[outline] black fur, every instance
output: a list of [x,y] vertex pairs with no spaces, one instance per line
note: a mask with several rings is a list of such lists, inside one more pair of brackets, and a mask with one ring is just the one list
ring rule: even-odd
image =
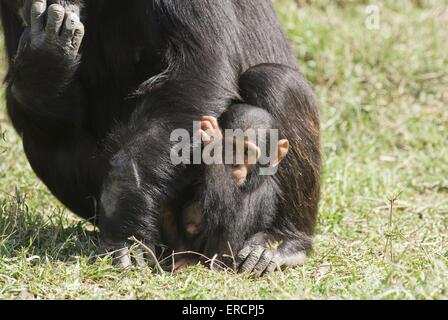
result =
[[[192,123],[205,115],[220,117],[233,102],[244,102],[267,110],[279,124],[291,144],[292,152],[281,167],[277,178],[281,196],[272,226],[258,226],[267,237],[283,242],[284,254],[309,250],[315,225],[319,195],[320,154],[319,147],[319,125],[316,102],[310,87],[299,73],[294,57],[269,0],[222,0],[218,1],[196,0],[78,0],[49,2],[82,7],[81,16],[86,32],[78,58],[69,62],[58,52],[17,51],[25,27],[18,11],[21,1],[0,0],[0,6],[6,46],[10,63],[7,98],[8,112],[15,127],[22,136],[26,154],[34,170],[57,198],[81,217],[98,221],[104,241],[114,247],[124,245],[129,236],[136,236],[150,245],[157,245],[161,241],[158,220],[161,203],[179,198],[198,171],[192,166],[172,166],[169,156],[171,130],[179,128],[192,129]],[[210,213],[220,200],[217,195],[208,209]],[[220,222],[222,228],[230,228],[227,218]],[[114,206],[100,200],[115,200]]]

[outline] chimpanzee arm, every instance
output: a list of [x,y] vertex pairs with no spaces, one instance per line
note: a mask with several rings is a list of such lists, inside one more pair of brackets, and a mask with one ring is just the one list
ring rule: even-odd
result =
[[55,3],[47,8],[46,0],[26,0],[24,9],[26,28],[17,14],[19,2],[1,2],[2,20],[10,65],[7,81],[7,108],[13,124],[23,138],[24,149],[35,172],[58,198],[74,212],[87,219],[91,219],[95,214],[95,201],[100,189],[103,173],[107,165],[97,152],[97,143],[83,128],[83,111],[86,106],[84,94],[76,75],[79,57],[78,52],[85,30],[79,19],[79,8],[73,5],[66,8]]
[[[83,92],[80,85],[75,79],[78,63],[78,52],[84,33],[84,28],[77,13],[56,4],[46,7],[46,0],[32,0],[29,24],[24,30],[22,34],[14,37],[20,37],[7,80],[8,84],[7,94],[8,102],[8,110],[14,125],[19,132],[25,135],[38,135],[47,138],[61,138],[74,133],[76,129],[81,123],[84,104]],[[6,39],[9,47],[18,40],[11,35]],[[17,20],[16,25],[21,21]]]

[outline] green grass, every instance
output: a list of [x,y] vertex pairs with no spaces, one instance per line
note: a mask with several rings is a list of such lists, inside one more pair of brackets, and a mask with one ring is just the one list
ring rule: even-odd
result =
[[90,226],[78,220],[55,200],[33,174],[23,154],[21,143],[8,122],[3,104],[0,108],[0,125],[4,134],[0,144],[0,286],[0,298],[79,299],[125,298],[168,299],[448,299],[448,2],[443,0],[423,1],[381,1],[381,29],[368,31],[365,26],[367,1],[340,1],[318,0],[299,9],[292,0],[277,0],[278,11],[304,72],[313,84],[321,102],[325,167],[319,225],[315,241],[315,250],[305,266],[255,280],[245,276],[211,272],[199,267],[186,270],[174,276],[170,274],[158,275],[145,268],[123,274],[111,267],[109,261],[92,259],[95,255],[95,234]]

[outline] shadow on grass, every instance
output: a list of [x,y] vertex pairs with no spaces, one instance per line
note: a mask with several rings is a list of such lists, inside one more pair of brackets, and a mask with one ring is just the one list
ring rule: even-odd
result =
[[90,257],[96,256],[98,233],[88,222],[74,222],[70,221],[69,213],[64,210],[42,213],[30,211],[26,203],[26,199],[17,192],[14,196],[3,194],[0,199],[0,257],[9,259],[24,255],[28,257],[32,257],[36,256],[54,261],[68,261],[72,258],[81,256]]

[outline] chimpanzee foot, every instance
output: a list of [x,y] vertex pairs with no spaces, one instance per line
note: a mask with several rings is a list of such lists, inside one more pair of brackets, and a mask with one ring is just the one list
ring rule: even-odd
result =
[[303,265],[306,259],[306,251],[298,249],[297,243],[291,242],[277,243],[273,243],[272,237],[264,233],[259,233],[252,237],[245,245],[236,258],[236,265],[238,273],[250,273],[254,276],[259,277],[267,273],[270,273],[286,267],[293,267]]
[[201,129],[197,132],[196,136],[206,145],[208,145],[212,143],[213,142],[221,141],[223,137],[223,135],[220,127],[219,126],[218,121],[215,117],[209,116],[204,116],[201,120]]
[[47,0],[33,0],[31,6],[29,33],[29,39],[30,47],[34,50],[41,50],[61,52],[72,59],[76,58],[84,35],[84,26],[81,22],[79,16],[79,8],[72,6],[65,8],[58,4],[52,4],[47,8]]

